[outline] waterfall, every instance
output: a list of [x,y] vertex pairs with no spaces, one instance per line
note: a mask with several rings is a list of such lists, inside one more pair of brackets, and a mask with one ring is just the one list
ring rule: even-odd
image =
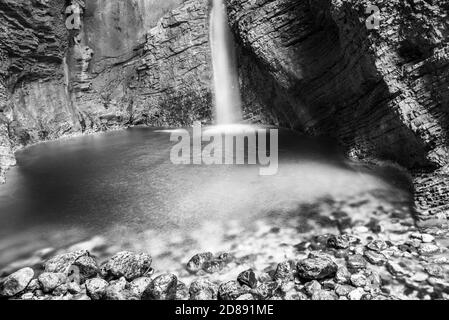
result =
[[235,60],[234,41],[229,27],[224,0],[213,0],[210,21],[210,38],[212,57],[213,73],[214,95],[216,121],[218,125],[238,123],[242,119],[241,101],[237,71],[237,68]]

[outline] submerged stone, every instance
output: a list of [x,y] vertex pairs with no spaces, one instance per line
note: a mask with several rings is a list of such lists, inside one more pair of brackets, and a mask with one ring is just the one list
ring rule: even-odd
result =
[[338,267],[331,259],[323,257],[315,257],[313,258],[308,258],[298,262],[297,267],[298,274],[300,278],[311,280],[322,279],[334,276],[337,271]]

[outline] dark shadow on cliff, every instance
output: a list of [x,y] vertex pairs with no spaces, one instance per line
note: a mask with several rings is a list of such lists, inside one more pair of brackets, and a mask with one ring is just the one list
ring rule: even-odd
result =
[[250,42],[243,21],[251,21],[249,17],[244,16],[241,21],[235,21],[233,26],[240,49],[240,65],[243,87],[243,95],[251,97],[245,101],[247,105],[252,105],[256,101],[272,114],[276,115],[279,123],[287,123],[290,127],[314,136],[328,136],[336,138],[350,156],[365,159],[375,158],[394,161],[408,168],[431,166],[427,158],[428,146],[401,121],[400,115],[395,111],[401,98],[401,92],[392,92],[377,68],[376,59],[369,46],[369,32],[363,23],[359,21],[360,12],[356,12],[350,4],[343,4],[341,16],[332,16],[330,1],[316,1],[311,4],[303,2],[291,3],[280,3],[270,15],[279,19],[256,21],[266,24],[267,33],[273,29],[276,35],[270,35],[269,46],[257,40]]

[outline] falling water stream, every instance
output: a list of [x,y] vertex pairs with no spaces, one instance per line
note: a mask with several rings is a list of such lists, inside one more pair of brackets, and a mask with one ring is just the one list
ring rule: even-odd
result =
[[234,41],[229,27],[224,0],[213,0],[210,22],[210,39],[212,56],[213,72],[214,95],[215,101],[216,123],[219,125],[232,124],[241,121],[242,116],[241,109],[241,101],[234,48]]

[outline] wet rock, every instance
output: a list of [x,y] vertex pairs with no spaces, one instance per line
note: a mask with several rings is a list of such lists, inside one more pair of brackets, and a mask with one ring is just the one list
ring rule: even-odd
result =
[[172,274],[164,274],[155,278],[150,284],[144,292],[141,299],[148,300],[174,300],[176,297],[176,295],[178,280],[176,276]]
[[34,276],[34,271],[30,268],[24,268],[17,271],[7,277],[1,281],[0,286],[0,297],[12,297],[20,293],[25,290],[31,281]]
[[223,252],[218,254],[217,259],[222,261],[222,262],[226,264],[232,262],[234,258],[232,254],[225,252]]
[[78,283],[74,282],[69,282],[67,285],[67,291],[71,294],[78,294],[82,292],[83,290],[83,289]]
[[297,271],[300,278],[311,280],[322,279],[334,276],[337,271],[338,267],[330,258],[324,257],[311,257],[298,262],[297,267]]
[[385,241],[379,240],[374,240],[372,241],[366,245],[366,248],[370,250],[378,252],[388,249],[388,245]]
[[115,280],[110,282],[108,286],[106,288],[104,294],[104,299],[107,300],[129,300],[133,298],[133,296],[130,290],[130,286],[125,277],[121,277],[119,280]]
[[94,278],[86,281],[85,286],[87,291],[87,295],[93,300],[99,300],[103,298],[107,287],[108,286],[108,282],[100,278]]
[[366,293],[362,288],[357,288],[349,293],[348,296],[349,300],[361,300]]
[[241,286],[245,285],[251,288],[255,288],[257,285],[257,279],[255,274],[253,270],[251,269],[241,272],[237,279],[237,280]]
[[316,292],[321,290],[322,288],[321,284],[318,281],[314,280],[309,282],[304,285],[304,291],[307,295],[311,296]]
[[37,297],[41,297],[45,295],[43,291],[41,290],[36,290],[34,293],[35,296]]
[[84,283],[86,279],[92,278],[97,276],[100,272],[97,262],[94,258],[89,255],[84,255],[80,257],[73,263],[72,268],[77,268],[75,269],[79,277],[79,283]]
[[189,290],[190,298],[192,300],[213,300],[217,299],[217,290],[218,290],[217,286],[208,280],[206,279],[197,279],[191,283]]
[[324,235],[320,235],[314,236],[311,242],[310,243],[310,248],[313,250],[323,250],[327,248],[327,246],[328,240],[331,235],[325,234]]
[[351,284],[355,286],[356,287],[364,287],[369,284],[369,282],[367,278],[362,274],[352,274],[350,280]]
[[313,300],[338,300],[338,297],[334,292],[325,290],[321,290],[314,292],[314,293],[311,298]]
[[381,275],[377,271],[371,270],[367,270],[365,273],[365,275],[368,281],[368,283],[371,287],[372,288],[378,289],[381,285],[382,283],[382,279]]
[[265,282],[261,284],[254,290],[252,292],[260,299],[264,300],[274,296],[280,288],[279,283],[275,281],[270,281],[272,282]]
[[275,272],[274,271],[273,275],[269,275],[271,274],[267,272],[261,272],[263,273],[259,273],[258,278],[259,283],[270,282],[277,279],[274,279]]
[[404,268],[406,267],[397,262],[393,261],[387,261],[387,270],[394,276],[405,276],[409,274],[409,271]]
[[234,300],[240,296],[247,293],[247,289],[246,291],[237,281],[230,281],[223,283],[219,286],[218,291],[218,299],[221,300]]
[[438,246],[433,244],[426,243],[422,243],[424,244],[421,244],[418,250],[419,254],[422,255],[426,256],[434,254],[439,252],[440,250]]
[[337,284],[335,288],[335,291],[338,296],[346,296],[351,292],[356,289],[355,287],[348,285]]
[[379,266],[385,264],[386,260],[386,257],[382,253],[370,250],[366,250],[364,253],[364,256],[366,260],[370,263],[374,265],[378,265]]
[[38,279],[32,279],[30,283],[28,285],[26,289],[28,291],[34,292],[35,291],[41,289],[40,283],[39,283]]
[[147,287],[149,286],[152,281],[152,279],[148,277],[142,277],[135,279],[131,282],[130,281],[129,289],[132,295],[139,299],[141,299],[142,296]]
[[212,259],[214,260],[207,261],[203,263],[202,269],[206,272],[212,274],[218,272],[220,272],[226,265],[227,264],[223,261],[219,259]]
[[357,242],[357,238],[347,234],[342,234],[344,235],[334,235],[330,236],[327,242],[328,247],[338,249],[347,249],[353,243]]
[[60,296],[65,295],[68,291],[68,286],[67,284],[64,284],[60,285],[53,290],[52,293],[55,296]]
[[274,281],[275,280],[284,281],[292,280],[293,279],[293,275],[294,269],[293,271],[292,265],[290,261],[284,261],[286,262],[279,263],[273,276]]
[[340,284],[345,284],[349,282],[350,280],[351,273],[349,271],[345,266],[340,266],[342,267],[339,267],[336,273],[335,278],[336,282]]
[[103,265],[101,269],[101,272],[104,278],[108,280],[114,279],[118,279],[122,277],[125,277],[127,281],[131,281],[137,278],[145,276],[151,269],[152,259],[150,255],[144,253],[136,254],[128,251],[124,251],[116,254]]
[[201,270],[203,269],[203,267],[204,263],[209,261],[213,259],[214,255],[210,252],[204,252],[206,253],[195,254],[197,255],[193,256],[187,264],[187,270],[191,273],[196,273]]
[[68,275],[70,269],[76,260],[84,256],[89,256],[88,251],[84,250],[81,250],[58,255],[48,260],[44,265],[45,272],[59,273],[63,273]]
[[201,270],[211,274],[218,272],[224,269],[229,262],[231,262],[233,257],[228,253],[222,253],[216,256],[209,252],[198,254],[191,258],[187,265],[186,270],[193,274],[194,274]]
[[66,275],[62,273],[58,273],[44,272],[38,278],[41,287],[44,293],[49,293],[51,292],[59,286],[63,284],[67,281],[67,279]]
[[328,290],[334,290],[336,285],[335,281],[332,279],[327,279],[321,282],[323,289]]
[[177,288],[176,291],[176,295],[175,300],[189,300],[189,290],[186,285],[182,282],[178,280]]
[[367,263],[363,256],[359,254],[355,254],[355,255],[348,256],[346,260],[348,270],[352,273],[355,273],[366,268],[366,265]]

